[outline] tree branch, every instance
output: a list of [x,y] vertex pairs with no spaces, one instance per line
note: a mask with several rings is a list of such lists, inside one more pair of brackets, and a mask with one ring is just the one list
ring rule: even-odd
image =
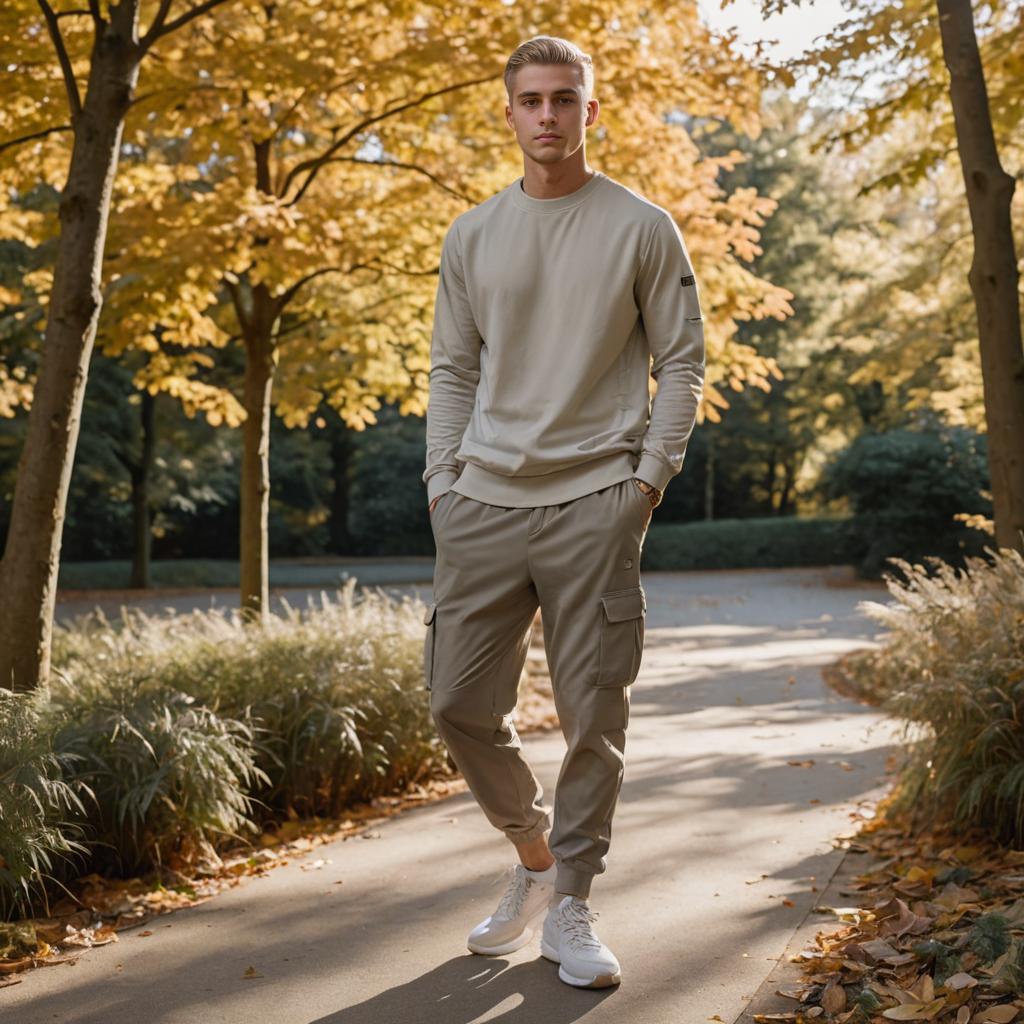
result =
[[435,97],[475,85],[491,81],[498,77],[498,74],[452,85],[426,93],[417,98],[377,114],[365,118],[345,133],[320,156],[299,163],[291,170],[285,180],[282,195],[286,193],[293,181],[305,172],[309,172],[290,205],[298,201],[309,187],[321,167],[357,134],[373,124],[420,105]]
[[[156,20],[144,37],[139,41],[142,52],[146,51],[159,39],[176,31],[184,25],[212,9],[228,1],[229,0],[202,0],[204,1],[170,22],[158,24]],[[161,0],[161,11],[165,6],[169,7],[171,0]],[[158,12],[157,18],[161,17]]]
[[140,45],[144,50],[148,48],[152,41],[159,35],[162,30],[171,6],[172,0],[161,0],[160,5],[156,14],[150,27],[140,40]]
[[72,131],[72,125],[66,124],[45,129],[20,137],[0,143],[0,152],[13,147],[56,132],[65,131]]
[[284,292],[274,298],[278,315],[294,297],[303,285],[320,276],[335,272],[349,275],[360,269],[377,270],[379,265],[390,267],[405,276],[427,276],[439,274],[439,266],[426,271],[410,270],[391,264],[386,261],[376,259],[370,262],[354,264],[346,268],[340,267],[325,267],[309,273],[296,281]]
[[136,106],[146,100],[166,94],[180,93],[184,96],[195,92],[206,91],[227,91],[227,87],[211,83],[206,83],[186,86],[177,86],[159,89],[133,96],[129,103],[129,108]]
[[47,0],[37,0],[46,21],[48,30],[57,53],[65,84],[71,116],[72,124],[76,121],[81,112],[81,101],[77,84],[59,27],[57,16]]
[[325,274],[335,272],[350,274],[359,269],[371,269],[371,264],[359,263],[346,268],[338,267],[325,267],[312,272],[300,278],[273,300],[279,313],[294,297],[303,285],[316,278]]
[[[322,162],[321,166],[336,162],[347,162],[385,167],[395,167],[408,169],[424,175],[442,189],[454,197],[473,205],[476,201],[449,186],[436,175],[419,165],[401,161],[390,160],[386,161],[368,160],[355,157],[339,156],[327,159]],[[298,196],[285,205],[290,206],[298,202]]]

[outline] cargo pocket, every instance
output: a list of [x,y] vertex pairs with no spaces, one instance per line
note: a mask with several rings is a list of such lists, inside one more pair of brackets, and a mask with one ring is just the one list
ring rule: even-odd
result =
[[425,686],[427,690],[431,690],[433,669],[436,623],[436,603],[431,603],[428,607],[423,620],[427,627],[424,643],[423,654],[423,666]]
[[600,598],[603,610],[602,614],[598,668],[596,685],[609,687],[626,686],[633,682],[639,671],[643,647],[646,606],[645,596],[642,586],[604,593]]

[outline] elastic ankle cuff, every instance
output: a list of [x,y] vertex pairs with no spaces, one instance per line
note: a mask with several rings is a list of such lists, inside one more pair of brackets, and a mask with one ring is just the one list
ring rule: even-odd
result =
[[559,863],[555,887],[556,893],[563,895],[573,895],[584,899],[589,898],[591,886],[593,879],[593,873],[585,871]]

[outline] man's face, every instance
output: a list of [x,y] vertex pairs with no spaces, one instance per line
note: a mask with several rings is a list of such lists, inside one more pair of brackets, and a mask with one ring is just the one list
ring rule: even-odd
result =
[[586,127],[594,123],[598,113],[598,100],[592,99],[585,104],[582,70],[574,65],[543,65],[531,64],[520,67],[514,76],[512,102],[506,109],[506,118],[527,158],[544,165],[552,165],[566,159],[583,145]]

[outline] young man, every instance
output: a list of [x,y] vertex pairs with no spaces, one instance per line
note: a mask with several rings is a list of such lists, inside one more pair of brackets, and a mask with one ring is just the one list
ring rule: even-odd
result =
[[[543,916],[541,953],[560,964],[559,977],[573,986],[602,987],[620,982],[620,963],[594,932],[589,896],[593,876],[603,872],[623,770],[629,691],[641,664],[646,604],[639,574],[641,550],[651,514],[670,478],[679,473],[703,389],[704,343],[698,292],[684,239],[667,211],[586,164],[584,131],[598,119],[590,57],[565,40],[540,35],[519,46],[506,65],[507,119],[524,153],[524,176],[454,221],[444,238],[432,341],[425,473],[437,557],[424,651],[425,677],[436,727],[487,818],[515,844],[520,862],[497,909],[468,935],[469,950],[485,954],[506,954],[528,943]],[[552,818],[535,775],[524,758],[512,718],[533,619],[539,605],[558,718],[568,746],[557,784]],[[651,375],[659,385],[652,404],[648,387]]]

